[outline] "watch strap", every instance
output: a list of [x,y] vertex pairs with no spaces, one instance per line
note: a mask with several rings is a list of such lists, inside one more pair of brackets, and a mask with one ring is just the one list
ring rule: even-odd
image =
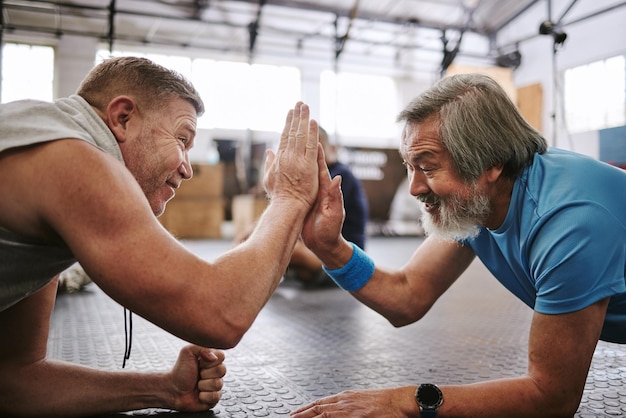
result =
[[421,417],[424,418],[436,418],[437,412],[437,410],[429,409],[422,409],[421,412]]

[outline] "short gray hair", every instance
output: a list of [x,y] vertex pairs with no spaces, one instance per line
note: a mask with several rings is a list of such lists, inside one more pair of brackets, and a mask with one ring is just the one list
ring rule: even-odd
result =
[[485,170],[498,165],[503,165],[503,175],[510,178],[516,177],[527,165],[531,164],[535,153],[544,153],[547,149],[547,143],[543,136],[526,122],[506,93],[492,78],[479,74],[459,74],[442,79],[432,87],[411,101],[397,117],[397,122],[404,122],[408,124],[418,124],[432,116],[437,116],[439,120],[439,134],[443,145],[451,155],[459,174],[464,180],[471,181],[476,180]]
[[198,116],[202,115],[205,109],[204,104],[199,94],[190,81],[176,72],[157,64],[146,58],[125,56],[107,59],[92,69],[79,86],[77,93],[91,105],[102,111],[106,109],[111,100],[120,95],[128,95],[133,97],[142,105],[151,110],[159,109],[165,101],[177,98],[182,98],[193,105]]

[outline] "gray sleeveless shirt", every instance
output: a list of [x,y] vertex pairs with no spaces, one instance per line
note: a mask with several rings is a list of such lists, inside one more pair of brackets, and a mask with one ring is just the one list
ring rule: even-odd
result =
[[[84,99],[76,94],[69,97],[57,100],[53,103],[25,100],[0,105],[0,152],[13,148],[67,138],[75,138],[89,142],[124,163],[121,151],[114,136],[104,122]],[[0,312],[42,288],[58,274],[76,261],[72,253],[64,243],[45,242],[18,235],[5,228],[0,227]],[[2,199],[11,199],[11,196],[1,196]]]

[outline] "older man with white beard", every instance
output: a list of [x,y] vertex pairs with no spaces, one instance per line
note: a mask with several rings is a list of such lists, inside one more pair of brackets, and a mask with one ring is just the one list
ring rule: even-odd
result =
[[527,373],[522,376],[467,385],[436,386],[438,382],[424,382],[416,375],[414,386],[345,392],[321,399],[292,413],[297,418],[320,417],[506,417],[573,416],[580,402],[589,368],[598,339],[626,344],[626,172],[596,160],[564,150],[549,149],[544,138],[526,123],[501,87],[486,76],[474,74],[446,77],[414,100],[400,114],[397,121],[405,123],[400,150],[410,179],[410,193],[422,203],[423,223],[428,237],[401,269],[378,268],[364,252],[340,236],[342,218],[339,180],[321,179],[318,200],[303,229],[302,238],[323,262],[330,277],[357,299],[388,319],[396,327],[419,321],[477,256],[501,283],[534,311],[529,337]]

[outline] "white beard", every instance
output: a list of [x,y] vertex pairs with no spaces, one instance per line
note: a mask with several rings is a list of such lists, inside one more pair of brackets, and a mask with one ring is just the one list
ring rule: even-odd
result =
[[439,201],[439,207],[438,222],[434,221],[433,216],[424,210],[422,211],[421,222],[427,236],[435,236],[447,241],[456,241],[474,238],[480,233],[480,229],[485,218],[490,212],[490,200],[485,196],[475,192],[471,198],[466,201],[462,201],[458,196],[448,198],[444,201]]

